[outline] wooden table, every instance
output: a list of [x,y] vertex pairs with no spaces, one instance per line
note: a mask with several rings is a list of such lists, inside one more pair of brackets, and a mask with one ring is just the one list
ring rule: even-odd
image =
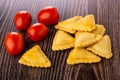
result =
[[[0,0],[0,80],[120,80],[120,0]],[[21,10],[25,10],[29,11],[32,15],[33,21],[32,19],[32,24],[38,22],[37,18],[37,14],[42,7],[50,6],[50,5],[54,6],[58,9],[60,16],[60,21],[64,20],[76,15],[80,15],[84,16],[88,14],[94,14],[96,21],[96,23],[105,25],[106,30],[106,34],[110,35],[112,43],[112,48],[113,56],[111,59],[107,60],[103,58],[101,62],[100,63],[92,64],[80,64],[72,66],[66,64],[66,59],[70,50],[59,51],[53,52],[51,49],[52,41],[56,31],[54,27],[53,26],[47,27],[49,28],[49,32],[48,36],[44,40],[37,42],[33,42],[29,40],[24,31],[20,32],[25,36],[25,47],[21,55],[15,56],[8,55],[3,45],[4,38],[6,34],[12,31],[16,31],[19,32],[15,27],[13,21],[14,17],[16,13],[17,12]],[[22,65],[18,63],[19,58],[21,57],[24,52],[33,46],[36,44],[40,45],[42,49],[51,61],[52,63],[52,67],[47,69],[41,68],[33,68]]]

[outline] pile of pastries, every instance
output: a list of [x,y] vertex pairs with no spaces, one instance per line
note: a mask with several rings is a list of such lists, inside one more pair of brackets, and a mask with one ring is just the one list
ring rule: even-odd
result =
[[[52,45],[52,50],[55,51],[66,50],[71,48],[71,50],[66,60],[67,64],[71,65],[83,63],[97,63],[101,61],[101,57],[103,57],[107,59],[110,59],[112,57],[111,42],[109,35],[105,34],[106,29],[105,28],[103,25],[97,24],[95,23],[95,19],[93,15],[91,14],[84,17],[80,16],[75,16],[66,20],[60,22],[54,27],[58,30],[57,31],[54,37]],[[19,63],[29,66],[34,67],[51,67],[51,62],[44,53],[41,49],[39,45],[35,45],[34,47],[25,52],[21,58],[20,57]]]

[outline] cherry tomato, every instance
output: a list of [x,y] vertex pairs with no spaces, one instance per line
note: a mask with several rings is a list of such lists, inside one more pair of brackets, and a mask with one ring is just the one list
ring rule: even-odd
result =
[[17,55],[23,50],[24,46],[24,38],[20,33],[16,32],[12,32],[8,33],[5,37],[4,42],[5,49],[9,52],[9,54],[13,55]]
[[38,41],[43,39],[47,36],[48,32],[48,29],[44,24],[40,23],[36,23],[32,25],[28,28],[28,29],[26,33],[27,33],[28,37],[33,41]]
[[21,11],[17,12],[17,13],[14,18],[14,23],[17,29],[20,30],[25,30],[30,26],[32,19],[31,14],[29,12],[25,11]]
[[52,6],[50,6],[43,8],[38,14],[38,21],[46,25],[52,25],[58,22],[59,18],[59,16],[58,12],[56,8]]

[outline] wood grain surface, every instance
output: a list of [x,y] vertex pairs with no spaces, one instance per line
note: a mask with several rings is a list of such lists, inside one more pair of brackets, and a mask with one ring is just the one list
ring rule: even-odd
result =
[[[0,0],[0,80],[120,80],[120,0]],[[43,40],[38,42],[34,42],[30,41],[24,31],[20,32],[25,36],[25,48],[22,53],[21,55],[16,56],[12,56],[8,54],[4,48],[3,44],[4,38],[6,34],[12,31],[16,31],[19,32],[15,27],[13,23],[14,15],[15,17],[16,12],[21,10],[25,10],[29,11],[32,15],[32,24],[38,22],[37,18],[37,14],[39,10],[47,6],[54,6],[58,9],[60,16],[60,21],[64,20],[76,15],[80,15],[84,16],[88,14],[94,14],[96,21],[96,23],[104,25],[106,29],[106,34],[110,35],[110,36],[112,43],[112,48],[113,56],[111,59],[107,60],[103,58],[101,62],[100,63],[92,64],[80,64],[72,66],[66,64],[66,60],[70,49],[69,50],[59,51],[53,52],[51,49],[52,41],[56,31],[54,27],[52,26],[48,27],[49,29],[49,33],[47,37]],[[42,49],[51,61],[52,63],[52,67],[47,69],[41,68],[33,68],[22,65],[18,63],[19,58],[21,57],[24,52],[33,46],[36,44],[40,45]]]

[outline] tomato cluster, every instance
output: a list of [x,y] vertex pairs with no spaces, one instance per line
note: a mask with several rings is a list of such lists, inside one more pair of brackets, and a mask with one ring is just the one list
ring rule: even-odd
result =
[[[50,7],[46,7],[39,11],[38,15],[37,15],[39,23],[36,23],[32,25],[31,26],[32,18],[31,14],[27,11],[21,11],[17,12],[14,18],[14,23],[16,28],[21,31],[24,30],[26,30],[26,33],[29,38],[33,41],[38,41],[42,40],[47,36],[48,32],[47,24],[48,25],[52,25],[58,22],[59,18],[59,16],[58,12],[56,8],[52,6],[48,6]],[[25,42],[24,38],[22,34],[18,32],[12,32],[8,33],[5,37],[4,41],[4,45],[6,49],[9,53],[13,55],[17,55],[23,50],[24,46],[24,42]]]

